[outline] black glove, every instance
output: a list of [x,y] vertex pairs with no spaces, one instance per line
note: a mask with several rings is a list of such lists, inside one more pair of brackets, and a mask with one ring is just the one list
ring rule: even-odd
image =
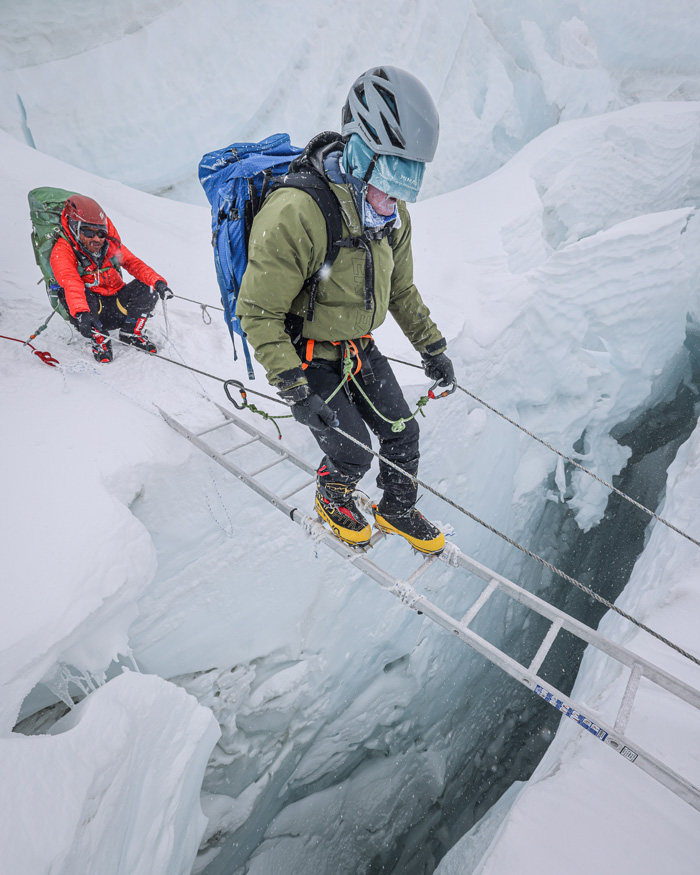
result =
[[88,339],[92,339],[94,329],[101,332],[101,328],[89,311],[76,314],[75,318],[77,322],[77,328],[81,335]]
[[336,413],[318,394],[312,393],[306,398],[295,403],[292,407],[292,414],[297,421],[315,430],[323,431],[330,427],[338,427],[339,421]]
[[173,292],[163,280],[158,280],[155,284],[154,289],[159,295],[162,300],[170,300],[173,296]]
[[279,393],[283,399],[293,402],[291,408],[292,414],[297,421],[315,430],[322,431],[330,427],[337,427],[339,422],[336,412],[317,394],[311,392],[307,384],[303,384],[290,389],[284,390]]
[[425,374],[430,380],[439,381],[440,386],[446,387],[454,383],[455,379],[454,367],[449,357],[443,352],[434,355],[430,355],[422,352],[421,356]]

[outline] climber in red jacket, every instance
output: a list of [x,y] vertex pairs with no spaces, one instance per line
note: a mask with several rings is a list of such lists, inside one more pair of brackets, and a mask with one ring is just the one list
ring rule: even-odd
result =
[[[56,282],[62,289],[71,323],[91,342],[94,356],[99,362],[110,362],[112,358],[111,341],[106,333],[119,327],[119,340],[151,353],[156,352],[156,347],[144,332],[145,321],[153,312],[159,296],[165,300],[174,295],[163,278],[135,256],[123,245],[114,225],[96,201],[84,195],[73,195],[67,199],[61,217],[63,233],[53,247],[50,260]],[[126,284],[122,278],[121,267],[136,278]]]

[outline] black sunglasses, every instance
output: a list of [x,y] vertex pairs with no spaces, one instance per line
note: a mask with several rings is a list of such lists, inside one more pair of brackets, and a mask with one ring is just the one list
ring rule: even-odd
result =
[[100,239],[104,239],[107,237],[107,233],[104,229],[86,228],[81,228],[80,233],[84,236],[89,239],[93,238],[96,234]]

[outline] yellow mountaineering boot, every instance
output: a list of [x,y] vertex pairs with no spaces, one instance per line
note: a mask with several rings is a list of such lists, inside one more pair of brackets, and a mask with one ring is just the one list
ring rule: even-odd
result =
[[407,540],[417,551],[427,554],[438,554],[445,548],[445,538],[443,533],[431,522],[425,519],[415,506],[405,509],[394,509],[382,500],[379,505],[373,505],[375,520],[378,529],[387,534],[398,534]]
[[315,508],[322,521],[326,522],[337,537],[351,546],[364,546],[369,543],[372,534],[371,527],[357,507],[353,497],[356,481],[348,476],[329,471],[326,465],[321,465],[317,473],[317,487],[315,501]]

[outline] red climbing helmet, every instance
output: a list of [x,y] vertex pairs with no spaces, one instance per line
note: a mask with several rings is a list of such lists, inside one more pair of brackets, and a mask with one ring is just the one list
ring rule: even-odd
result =
[[66,217],[71,231],[77,241],[80,231],[81,224],[107,229],[107,219],[106,215],[98,203],[91,198],[77,193],[68,198],[64,207],[64,213]]

